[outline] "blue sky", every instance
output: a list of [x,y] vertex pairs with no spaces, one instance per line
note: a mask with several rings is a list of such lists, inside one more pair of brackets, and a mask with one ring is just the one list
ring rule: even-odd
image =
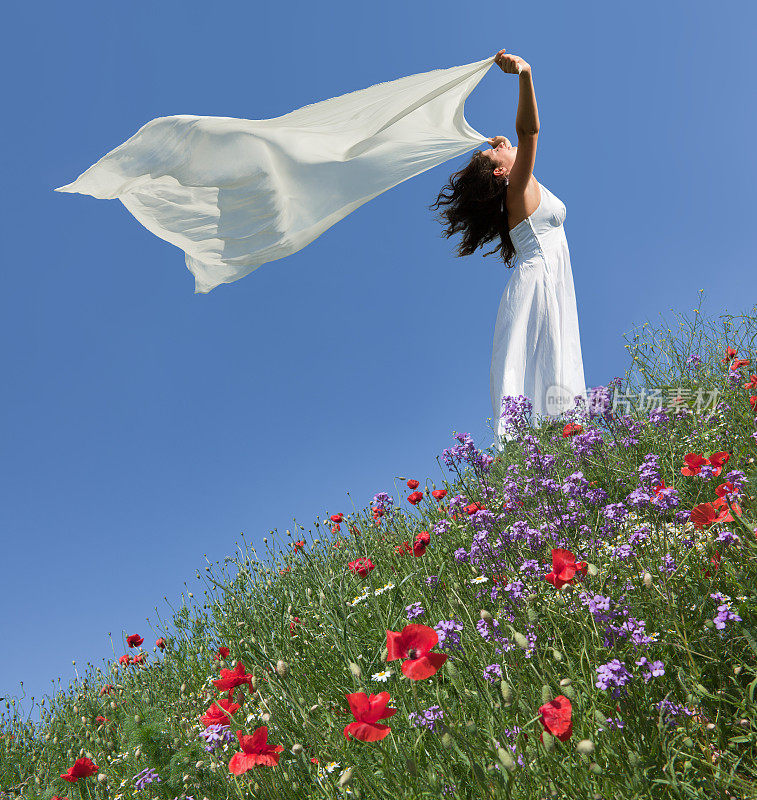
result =
[[[470,432],[479,447],[490,446],[489,370],[495,314],[509,272],[493,256],[459,259],[427,207],[466,155],[407,181],[361,207],[303,250],[207,295],[196,295],[181,251],[142,228],[119,202],[55,192],[152,118],[180,113],[269,119],[313,102],[410,74],[482,60],[504,47],[532,64],[541,124],[535,175],[565,203],[587,385],[604,384],[627,367],[622,333],[670,308],[689,311],[704,288],[706,310],[744,312],[755,301],[754,207],[754,7],[744,3],[651,3],[409,3],[242,3],[237,0],[62,4],[14,4],[6,11],[0,60],[7,81],[0,135],[4,153],[2,347],[0,502],[5,612],[0,619],[0,695],[37,697],[67,684],[90,663],[99,664],[123,653],[125,635],[138,631],[152,647],[158,615],[169,621],[185,587],[202,596],[194,571],[235,552],[241,530],[249,542],[332,513],[361,510],[378,491],[399,492],[396,476],[443,482],[442,450],[454,444],[453,431]],[[518,80],[493,66],[467,100],[466,119],[483,134],[514,136]]]

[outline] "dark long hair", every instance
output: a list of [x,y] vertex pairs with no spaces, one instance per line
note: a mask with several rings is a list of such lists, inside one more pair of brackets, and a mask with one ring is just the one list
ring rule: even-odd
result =
[[463,236],[458,248],[457,257],[471,255],[481,246],[499,237],[500,244],[484,256],[499,252],[506,266],[513,267],[516,256],[515,249],[510,238],[506,202],[507,185],[504,177],[494,176],[492,162],[477,149],[463,168],[452,175],[435,202],[429,208],[433,210],[443,205],[447,206],[437,218],[445,227],[442,236],[448,238],[462,230]]

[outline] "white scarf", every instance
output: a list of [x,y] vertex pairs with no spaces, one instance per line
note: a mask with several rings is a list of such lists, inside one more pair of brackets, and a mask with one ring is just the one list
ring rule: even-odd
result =
[[195,293],[206,293],[221,284],[235,281],[266,263],[296,253],[361,205],[400,183],[483,144],[488,140],[465,121],[464,102],[495,60],[491,56],[479,62],[412,75],[302,107],[283,116],[262,120],[186,115],[159,117],[143,125],[133,136],[101,158],[75,181],[54,191],[87,194],[100,199],[118,199],[146,229],[185,251],[185,263],[195,278]]

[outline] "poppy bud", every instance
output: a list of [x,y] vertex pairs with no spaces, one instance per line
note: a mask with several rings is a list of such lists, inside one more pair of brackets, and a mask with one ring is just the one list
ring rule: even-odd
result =
[[590,576],[595,577],[598,573],[598,568],[593,564],[588,562],[587,567],[587,572]]
[[503,700],[507,704],[511,704],[513,695],[510,685],[503,679],[500,683],[500,690]]
[[381,657],[383,661],[386,661],[388,657],[388,650],[385,646],[382,651],[382,653]]
[[339,786],[343,788],[344,787],[350,784],[353,778],[354,768],[352,767],[348,767],[341,776],[338,782]]
[[480,612],[480,619],[486,623],[489,627],[493,627],[493,618],[491,614],[487,611],[482,609]]
[[468,720],[465,724],[465,726],[469,733],[474,733],[477,731],[477,727],[474,721],[470,720]]
[[576,749],[578,753],[588,756],[594,752],[595,746],[592,740],[588,739],[583,739],[576,744]]
[[542,687],[542,699],[544,704],[548,704],[552,700],[553,696],[552,692],[550,688],[546,683]]
[[511,754],[503,748],[499,747],[496,752],[497,752],[497,757],[501,764],[506,770],[511,771],[515,770],[515,762]]
[[[512,634],[515,644],[524,650],[529,648],[529,643],[527,639],[524,635],[517,631]],[[544,701],[547,702],[551,697]]]
[[268,723],[269,722],[271,717],[270,713],[266,712],[262,714],[261,715],[261,719],[264,723]]
[[324,605],[326,601],[326,597],[323,591],[321,589],[319,592],[319,600],[322,606],[323,605]]
[[282,660],[278,660],[276,666],[276,673],[281,677],[286,677],[289,673],[289,666],[287,662]]
[[453,743],[452,737],[446,732],[442,734],[441,741],[442,746],[448,749],[452,747]]
[[359,680],[361,677],[361,669],[359,665],[353,662],[349,662],[348,665],[350,671],[355,678]]
[[554,747],[554,737],[546,731],[543,731],[541,735],[542,737],[542,742],[546,751],[551,752]]
[[597,763],[593,762],[588,766],[590,770],[593,774],[598,775],[602,774],[602,769]]
[[652,576],[649,572],[645,572],[643,576],[643,582],[644,586],[648,589],[651,588],[652,584]]
[[198,760],[200,761],[197,761],[195,767],[196,769],[200,769],[204,766],[204,762],[202,760]]
[[561,652],[558,650],[553,648],[553,657],[555,661],[560,662],[563,660],[563,656]]
[[292,753],[295,755],[300,755],[303,751],[304,750],[303,745],[299,743],[295,743],[292,747]]
[[311,588],[309,586],[306,590],[306,594],[308,598],[308,599],[312,599],[313,593]]
[[408,758],[406,762],[406,767],[407,771],[411,776],[416,777],[417,775],[417,765],[413,758]]
[[107,777],[104,773],[100,773],[97,778],[98,782],[102,784],[106,783],[107,781]]
[[560,687],[570,686],[572,684],[572,680],[569,678],[563,678],[559,683]]
[[595,709],[594,714],[595,719],[598,724],[604,728],[607,724],[607,718],[597,709]]

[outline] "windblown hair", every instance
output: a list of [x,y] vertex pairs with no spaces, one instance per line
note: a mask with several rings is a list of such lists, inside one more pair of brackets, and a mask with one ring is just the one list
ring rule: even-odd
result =
[[504,178],[493,175],[493,164],[480,150],[476,150],[465,167],[452,175],[435,202],[429,208],[433,210],[441,205],[449,206],[440,213],[438,220],[446,226],[441,235],[447,238],[462,230],[463,235],[457,251],[457,257],[471,255],[478,248],[499,237],[501,244],[484,255],[500,252],[502,260],[507,267],[513,267],[516,255],[509,233],[506,199],[507,186]]

